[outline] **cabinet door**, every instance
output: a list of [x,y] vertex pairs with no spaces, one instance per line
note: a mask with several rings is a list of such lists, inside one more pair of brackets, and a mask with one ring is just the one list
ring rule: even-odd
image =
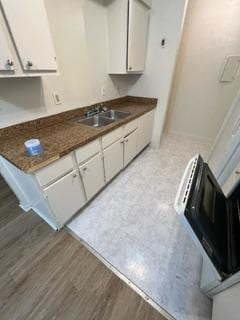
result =
[[126,166],[137,154],[137,130],[136,130],[133,132],[128,136],[124,139],[124,166]]
[[119,140],[104,150],[103,155],[104,153],[104,162],[105,172],[106,182],[108,182],[119,172],[123,169],[123,146],[124,140]]
[[148,145],[151,141],[153,128],[154,112],[155,111],[151,111],[139,118],[138,133],[138,152],[139,152]]
[[55,54],[50,33],[46,11],[43,0],[1,0],[1,2],[9,28],[16,46],[22,65],[23,69],[27,71],[55,71],[57,68],[55,58]]
[[77,171],[73,171],[44,190],[44,192],[47,198],[48,202],[61,226],[75,214],[86,202],[84,192],[79,175]]
[[85,190],[87,198],[87,200],[91,199],[96,193],[102,189],[105,183],[104,176],[103,163],[102,159],[101,154],[98,154],[98,155],[91,159],[80,167],[80,172],[82,177]]
[[147,43],[148,32],[149,24],[149,15],[150,9],[146,1],[138,0],[130,0],[129,7],[129,19],[128,42],[128,71],[133,72],[143,72],[145,67],[145,63]]
[[13,56],[10,49],[6,35],[4,30],[1,24],[0,25],[0,49],[1,47],[0,56],[0,71],[10,71],[15,69],[14,64]]

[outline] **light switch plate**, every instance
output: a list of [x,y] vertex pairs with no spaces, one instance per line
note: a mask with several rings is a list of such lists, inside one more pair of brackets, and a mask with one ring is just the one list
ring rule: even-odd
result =
[[234,55],[230,56],[228,56],[226,57],[224,66],[221,74],[220,81],[221,82],[230,82],[234,81],[239,74],[240,64],[240,56]]
[[60,105],[62,103],[61,98],[59,94],[60,93],[54,92],[53,91],[53,96],[54,102],[56,105]]
[[106,95],[106,90],[105,86],[102,86],[101,89],[101,95],[104,96]]

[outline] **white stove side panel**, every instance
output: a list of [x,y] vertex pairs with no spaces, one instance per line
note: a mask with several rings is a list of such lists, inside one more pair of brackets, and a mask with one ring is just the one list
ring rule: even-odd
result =
[[189,223],[183,214],[181,217],[181,221],[191,238],[194,242],[196,246],[201,254],[203,258],[203,266],[202,270],[201,283],[200,287],[206,295],[210,290],[211,290],[222,283],[222,278],[209,257],[206,252],[198,238],[189,224]]
[[240,308],[239,304],[240,290],[240,284],[237,284],[219,294],[214,297],[213,305],[213,309],[212,320],[239,320]]
[[209,260],[204,258],[203,257],[202,269],[200,286],[201,290],[209,297],[212,298],[212,295],[208,293],[221,284],[221,280],[219,279],[218,272],[216,275],[216,272],[214,268],[213,269],[210,263],[209,265]]

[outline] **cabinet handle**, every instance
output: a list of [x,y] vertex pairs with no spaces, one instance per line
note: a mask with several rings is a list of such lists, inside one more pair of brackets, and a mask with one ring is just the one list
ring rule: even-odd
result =
[[10,59],[7,60],[7,65],[9,66],[13,66],[14,64],[14,62]]
[[27,61],[27,65],[28,67],[32,67],[33,66],[33,62],[29,61]]

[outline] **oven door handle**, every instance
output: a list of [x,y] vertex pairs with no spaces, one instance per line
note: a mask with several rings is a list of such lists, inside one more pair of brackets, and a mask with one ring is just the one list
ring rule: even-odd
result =
[[196,169],[199,157],[199,155],[197,155],[191,159],[188,163],[181,180],[176,196],[174,206],[175,209],[178,214],[182,215],[184,214],[187,202],[194,176],[194,173]]

